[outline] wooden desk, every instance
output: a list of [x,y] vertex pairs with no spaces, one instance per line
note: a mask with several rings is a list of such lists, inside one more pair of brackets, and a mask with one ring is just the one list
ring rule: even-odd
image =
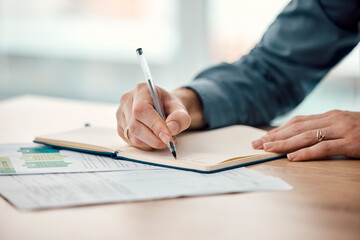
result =
[[[88,240],[97,239],[240,239],[342,239],[360,239],[360,161],[348,160],[317,161],[293,163],[283,159],[249,167],[264,173],[282,178],[295,188],[290,191],[283,191],[231,194],[226,195],[172,199],[131,203],[123,203],[39,211],[18,211],[2,198],[0,198],[0,240],[21,239],[84,239]],[[83,126],[86,121],[95,125],[114,126],[116,106],[102,104],[32,96],[25,96],[0,102],[0,143],[19,142],[30,142],[35,135],[55,132]]]

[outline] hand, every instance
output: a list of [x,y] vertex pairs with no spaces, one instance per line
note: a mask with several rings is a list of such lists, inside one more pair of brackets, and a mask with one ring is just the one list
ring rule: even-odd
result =
[[[256,149],[263,149],[269,152],[289,153],[287,156],[290,161],[298,161],[325,158],[329,156],[344,155],[353,158],[360,158],[360,112],[354,112],[334,110],[323,114],[306,116],[297,116],[282,126],[274,129],[270,131],[260,139],[253,141],[253,147]],[[317,136],[319,129],[325,138],[319,142]]]
[[[163,106],[164,112],[167,117],[165,122],[160,116],[153,107],[153,101],[146,83],[140,83],[133,90],[125,94],[121,97],[120,104],[116,114],[117,118],[117,126],[118,134],[130,145],[144,150],[159,149],[166,148],[172,137],[189,128],[190,124],[195,128],[201,126],[202,112],[200,101],[197,96],[192,90],[186,89],[177,89],[174,93],[170,93],[163,89],[158,87],[156,88],[158,93],[159,99]],[[129,139],[125,138],[124,130],[127,126]]]

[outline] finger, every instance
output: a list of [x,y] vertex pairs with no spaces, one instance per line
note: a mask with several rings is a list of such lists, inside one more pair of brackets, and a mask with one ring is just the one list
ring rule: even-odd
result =
[[124,129],[125,129],[127,125],[126,124],[123,112],[122,113],[121,111],[117,113],[117,130],[118,134],[123,140],[129,144],[130,144],[129,140],[125,137],[124,133]]
[[[318,134],[318,130],[309,130],[284,140],[279,140],[271,142],[265,142],[264,145],[264,150],[270,152],[290,152],[306,147],[313,145],[317,143],[318,143],[317,134]],[[332,127],[330,127],[322,129],[322,134],[326,136],[326,140],[336,139],[340,137],[339,132],[334,130]]]
[[175,145],[179,144],[178,143],[177,137],[175,136],[173,136],[172,139]]
[[137,120],[141,122],[151,130],[153,134],[166,144],[170,142],[171,138],[171,133],[164,121],[153,107],[152,100],[149,92],[145,85],[137,85],[138,93],[133,99],[132,116]]
[[272,142],[280,140],[284,140],[292,137],[307,131],[312,130],[324,128],[331,126],[332,122],[333,121],[329,118],[325,118],[323,117],[319,119],[313,119],[309,121],[300,121],[292,124],[285,128],[283,128],[277,131],[269,132],[261,138],[253,141],[252,144],[255,149],[262,149],[264,148],[264,144],[268,142]]
[[126,127],[131,120],[132,115],[133,99],[133,98],[130,99],[128,99],[128,101],[123,105],[122,109],[124,116],[125,121],[127,124],[126,123]]
[[118,127],[117,132],[118,130],[118,133],[126,143],[128,143],[130,146],[138,148],[144,150],[150,150],[154,149],[150,146],[146,144],[139,139],[132,135],[129,129],[128,130],[128,138],[126,138],[124,134],[124,130],[122,127]]
[[[120,104],[117,110],[116,114],[117,122],[118,134],[126,141],[128,140],[124,137],[123,130],[124,129],[128,126],[127,122],[129,122],[128,119],[130,115],[131,117],[131,109],[133,100],[132,93],[130,92],[126,92],[128,93],[123,94],[120,99]],[[129,110],[130,108],[130,112]]]
[[174,136],[183,131],[189,127],[191,123],[191,119],[189,115],[186,110],[181,109],[173,111],[168,117],[167,116],[166,123],[172,135],[173,136]]
[[118,124],[117,129],[118,133],[122,139],[130,145],[134,145],[133,144],[130,140],[130,131],[128,128],[127,136],[125,136],[125,130],[128,126],[126,119],[125,121],[125,116],[123,112],[120,112],[118,118]]
[[314,130],[326,128],[332,125],[331,120],[326,118],[321,118],[323,119],[316,119],[309,121],[295,123],[291,125],[286,128],[273,133],[267,133],[264,137],[263,135],[264,141],[264,142],[268,142],[272,141],[281,140],[287,139],[291,137],[305,132],[310,130]]
[[[129,120],[129,116],[131,116],[131,111],[133,103],[133,98],[134,94],[132,90],[131,92],[128,92],[122,95],[120,99],[120,105],[117,112],[117,116],[120,116],[120,112],[121,113],[125,114],[126,119]],[[119,121],[119,118],[118,119]]]
[[[134,119],[134,122],[127,123],[129,122],[125,119],[125,115],[122,111],[119,116],[118,133],[130,146],[136,147],[145,150],[150,150],[154,148],[163,148],[167,146],[159,140],[156,136],[154,136],[152,132],[141,123],[135,120]],[[128,128],[127,132],[128,138],[125,136],[124,129]],[[141,138],[145,139],[145,143]]]
[[167,117],[166,119],[166,123],[173,137],[174,136],[183,131],[189,127],[191,123],[191,118],[187,111],[185,107],[180,100],[167,93],[163,94],[161,92],[166,90],[159,89],[163,97],[164,106],[164,110]]
[[152,132],[152,134],[159,138],[162,142],[166,144],[170,142],[171,138],[171,133],[164,121],[156,111],[153,107],[153,106],[145,103],[142,104],[134,104],[133,113],[133,117],[138,121],[142,123],[149,128]]
[[301,115],[293,117],[292,119],[283,125],[277,128],[271,130],[269,133],[273,133],[281,130],[295,123],[300,122],[308,121],[316,119],[321,119],[326,117],[329,118],[337,118],[335,119],[339,118],[337,117],[342,111],[337,110],[333,110],[320,114],[309,115],[301,116]]
[[306,121],[310,121],[316,119],[320,119],[328,116],[329,114],[329,112],[326,112],[326,113],[311,115],[304,115],[306,116],[299,115],[294,117],[290,120],[281,126],[271,130],[267,133],[274,133],[284,129],[288,127],[293,124],[298,123],[304,122]]
[[142,150],[147,150],[145,151],[153,150],[154,148],[145,143],[133,135],[131,134],[130,129],[128,133],[130,146],[138,148]]
[[322,141],[310,147],[304,148],[289,154],[287,156],[290,161],[300,161],[318,159],[324,158],[329,156],[342,155],[344,154],[344,149],[346,141],[343,139],[337,139],[335,140]]
[[131,134],[129,134],[130,138],[130,140],[137,148],[138,146],[137,142],[141,141],[140,142],[140,146],[144,146],[144,144],[149,147],[157,149],[162,149],[167,147],[167,145],[162,142],[158,137],[156,137],[150,129],[142,123],[134,118],[133,118],[128,127]]

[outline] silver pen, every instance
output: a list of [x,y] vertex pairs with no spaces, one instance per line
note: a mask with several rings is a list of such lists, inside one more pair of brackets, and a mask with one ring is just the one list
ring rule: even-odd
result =
[[[140,65],[146,81],[148,85],[153,101],[154,107],[155,109],[163,120],[165,120],[166,119],[157,94],[154,83],[153,83],[151,74],[143,52],[142,48],[138,48],[136,51],[137,53]],[[175,159],[176,159],[176,151],[174,143],[172,139],[168,144],[168,147],[170,150]]]

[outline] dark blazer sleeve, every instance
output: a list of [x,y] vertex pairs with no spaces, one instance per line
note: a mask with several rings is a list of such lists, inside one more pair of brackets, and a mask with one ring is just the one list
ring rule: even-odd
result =
[[258,44],[246,55],[234,63],[223,63],[209,68],[198,74],[194,80],[184,87],[192,89],[199,95],[204,107],[204,118],[210,128],[215,128],[235,124],[259,125],[268,124],[272,119],[289,111],[301,102],[306,96],[328,72],[335,65],[356,46],[360,39],[358,30],[359,12],[359,1],[348,1],[348,5],[343,3],[347,1],[292,0],[283,10],[269,27]]

